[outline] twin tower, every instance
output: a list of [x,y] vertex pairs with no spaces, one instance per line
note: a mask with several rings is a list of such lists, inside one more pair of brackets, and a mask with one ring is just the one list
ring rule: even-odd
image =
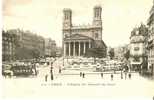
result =
[[[64,9],[63,11],[64,15],[63,20],[63,27],[64,29],[67,28],[65,29],[72,27],[72,10],[70,9]],[[102,26],[102,22],[101,15],[102,10],[101,6],[95,6],[94,8],[94,12],[93,16],[94,14],[93,19],[93,25],[98,27]]]
[[[100,40],[102,39],[102,20],[101,16],[102,10],[101,6],[95,6],[93,9],[93,21],[91,25],[83,26],[78,26],[78,30],[77,28],[77,27],[72,25],[72,10],[70,9],[66,9],[66,7],[63,11],[63,15],[64,13],[63,18],[63,34],[64,36],[68,34],[69,35],[68,33],[72,34],[71,33],[71,29],[72,31],[79,30],[78,31],[82,30],[86,30],[89,32],[87,33],[86,31],[86,34],[82,34],[88,36],[94,39],[95,41],[96,39],[94,38],[95,32],[98,37],[97,39]],[[80,35],[80,32],[79,33]]]
[[63,17],[63,50],[64,57],[69,57],[82,56],[87,54],[91,47],[92,48],[102,48],[100,49],[104,50],[104,57],[106,54],[106,46],[103,40],[102,39],[102,21],[101,16],[102,8],[99,6],[95,6],[93,10],[93,21],[91,25],[82,25],[74,26],[72,23],[72,10],[70,9],[64,9],[63,12],[64,16]]

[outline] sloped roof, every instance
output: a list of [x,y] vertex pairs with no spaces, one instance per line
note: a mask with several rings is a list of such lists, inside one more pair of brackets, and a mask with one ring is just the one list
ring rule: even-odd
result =
[[102,48],[106,47],[107,49],[107,47],[104,41],[102,40],[96,40],[95,43],[95,47],[98,48]]

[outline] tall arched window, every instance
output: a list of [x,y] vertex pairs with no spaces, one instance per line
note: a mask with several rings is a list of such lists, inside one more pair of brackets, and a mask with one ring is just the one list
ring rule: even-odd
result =
[[69,19],[68,18],[68,13],[66,13],[64,17],[65,17],[65,20]]
[[95,12],[95,17],[99,17],[99,9],[96,9]]

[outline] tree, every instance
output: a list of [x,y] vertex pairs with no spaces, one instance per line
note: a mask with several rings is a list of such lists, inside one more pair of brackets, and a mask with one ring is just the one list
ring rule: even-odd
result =
[[144,57],[143,58],[142,66],[142,70],[144,70],[144,71],[148,69],[147,66],[148,68],[148,59],[147,61],[148,57],[146,56]]
[[114,50],[114,48],[111,48],[109,52],[108,51],[111,61],[113,59],[115,55]]
[[147,36],[148,34],[148,28],[146,26],[146,24],[145,26],[142,22],[141,25],[138,29],[139,29],[139,33],[142,35]]
[[34,49],[33,48],[32,53],[33,58],[36,58],[36,61],[40,56],[40,51],[38,49]]
[[32,49],[29,49],[25,47],[17,47],[16,50],[16,59],[20,60],[23,59],[30,59],[35,58],[36,53],[34,52],[38,52]]
[[125,59],[126,57],[126,60],[128,60],[130,56],[130,50],[127,50],[126,54],[125,52],[124,55]]

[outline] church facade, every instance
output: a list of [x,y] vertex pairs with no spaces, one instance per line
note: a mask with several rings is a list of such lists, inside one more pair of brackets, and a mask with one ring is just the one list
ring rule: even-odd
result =
[[63,12],[64,16],[63,17],[63,31],[62,29],[63,35],[63,56],[66,57],[70,57],[85,56],[87,54],[88,50],[96,48],[98,49],[102,49],[102,53],[103,57],[106,57],[106,49],[107,47],[102,39],[102,29],[103,31],[102,24],[102,20],[101,16],[102,8],[99,6],[95,6],[93,10],[94,10],[94,12],[93,21],[91,25],[86,25],[88,26],[82,25],[84,26],[78,25],[79,26],[72,25],[72,10],[70,9],[64,9]]

